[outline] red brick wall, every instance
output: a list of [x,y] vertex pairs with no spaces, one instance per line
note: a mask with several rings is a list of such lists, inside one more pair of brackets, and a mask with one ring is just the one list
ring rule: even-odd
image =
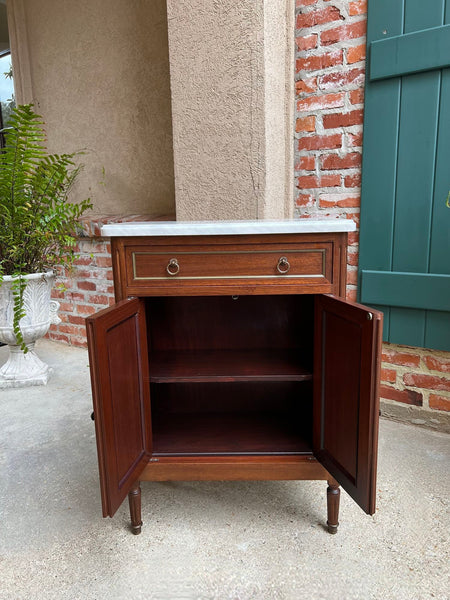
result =
[[[366,0],[296,0],[296,107],[295,150],[296,218],[348,218],[359,221],[365,58]],[[390,405],[403,405],[414,418],[418,413],[450,411],[450,353],[384,344],[381,393],[387,413]],[[348,258],[348,298],[355,299],[358,258],[358,234],[351,234]]]
[[[353,2],[342,0],[297,0],[296,29],[296,143],[295,183],[296,187],[296,216],[303,218],[348,218],[359,222],[361,160],[365,58],[366,2],[362,0]],[[356,300],[357,256],[358,234],[351,234],[348,258],[348,297]]]
[[60,308],[58,315],[62,322],[58,325],[52,325],[47,337],[53,340],[67,343],[72,345],[86,347],[86,337],[85,318],[101,309],[114,303],[114,290],[112,281],[111,256],[110,242],[99,238],[79,239],[77,250],[79,257],[75,262],[72,271],[64,277],[58,277],[57,288],[53,290],[52,297],[60,302]]
[[427,409],[442,411],[450,411],[450,353],[388,344],[384,344],[383,351],[383,359],[381,377],[381,394],[382,398],[412,406],[423,407]]
[[62,322],[58,325],[52,325],[47,335],[49,339],[83,347],[87,346],[86,337],[85,318],[90,315],[114,303],[114,293],[111,254],[111,247],[109,239],[102,239],[100,235],[100,228],[105,222],[174,220],[173,215],[126,215],[114,217],[91,217],[83,219],[81,224],[82,230],[76,251],[78,257],[69,273],[61,274],[57,279],[56,286],[52,293],[52,297],[60,302],[60,309],[57,313]]

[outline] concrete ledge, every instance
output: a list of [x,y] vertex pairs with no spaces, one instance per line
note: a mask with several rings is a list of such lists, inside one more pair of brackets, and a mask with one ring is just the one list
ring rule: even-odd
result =
[[439,432],[450,433],[450,413],[445,413],[440,411],[428,410],[422,407],[418,407],[410,405],[405,405],[395,402],[390,402],[386,400],[381,400],[380,407],[382,416],[388,419],[396,421],[415,425],[432,429]]

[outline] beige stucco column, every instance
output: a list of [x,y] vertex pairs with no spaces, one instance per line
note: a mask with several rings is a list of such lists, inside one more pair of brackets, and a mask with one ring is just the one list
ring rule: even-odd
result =
[[167,0],[174,150],[176,211],[178,220],[247,219],[285,218],[291,216],[293,207],[293,84],[294,0]]

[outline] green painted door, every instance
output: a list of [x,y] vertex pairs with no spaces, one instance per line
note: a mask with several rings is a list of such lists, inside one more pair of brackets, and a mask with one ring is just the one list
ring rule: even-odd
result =
[[384,340],[395,343],[446,350],[450,350],[450,209],[446,205],[450,184],[450,0],[368,0],[368,49],[364,129],[359,270],[359,292],[361,302],[379,307],[385,314]]

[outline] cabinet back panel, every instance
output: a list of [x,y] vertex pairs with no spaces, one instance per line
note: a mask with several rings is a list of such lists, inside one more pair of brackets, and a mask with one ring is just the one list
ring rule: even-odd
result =
[[178,414],[183,413],[220,413],[240,411],[246,412],[273,411],[294,413],[304,419],[306,415],[310,415],[312,408],[312,382],[294,382],[256,383],[244,382],[235,383],[191,383],[151,384],[152,413]]
[[239,296],[236,300],[229,296],[191,297],[156,297],[147,299],[147,315],[149,344],[151,351],[179,349],[192,350],[214,349],[303,348],[312,351],[313,328],[313,297],[306,295],[281,295],[279,296]]
[[155,454],[208,454],[263,453],[274,454],[311,452],[312,442],[312,395],[311,382],[299,383],[266,383],[194,384],[152,384],[151,389],[152,402],[153,448]]

